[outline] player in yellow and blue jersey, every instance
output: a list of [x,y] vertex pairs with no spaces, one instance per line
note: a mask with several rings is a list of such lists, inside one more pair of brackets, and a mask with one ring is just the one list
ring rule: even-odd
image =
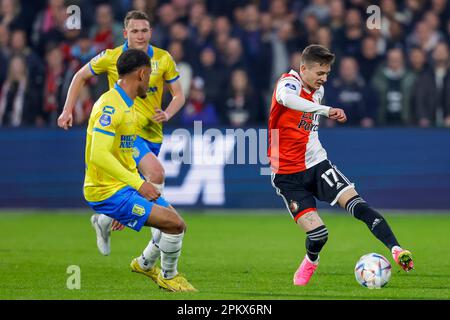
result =
[[143,226],[156,227],[162,232],[158,244],[161,251],[161,270],[155,266],[148,266],[148,253],[145,249],[141,257],[134,259],[131,263],[132,270],[149,276],[161,287],[170,291],[197,291],[177,270],[178,259],[181,253],[182,241],[186,227],[184,221],[159,193],[152,183],[144,180],[138,172],[133,155],[133,147],[137,131],[137,114],[134,103],[137,96],[145,98],[151,71],[150,57],[145,53],[136,49],[130,49],[118,56],[117,67],[119,78],[112,89],[103,94],[95,104],[91,113],[87,130],[85,158],[86,168],[84,187],[84,195],[87,202],[95,211],[118,221],[124,225],[139,232]]
[[[58,120],[58,125],[67,130],[72,124],[72,114],[81,88],[88,79],[101,73],[107,73],[110,89],[118,79],[116,62],[121,53],[133,48],[146,52],[151,59],[152,71],[147,89],[147,96],[143,99],[138,97],[135,102],[137,121],[138,125],[134,151],[134,157],[140,173],[162,192],[164,184],[164,169],[157,158],[163,138],[162,123],[168,120],[179,111],[185,102],[185,98],[178,80],[180,76],[174,61],[168,52],[154,46],[150,45],[151,31],[149,19],[145,13],[138,11],[130,11],[126,16],[124,22],[124,36],[126,40],[122,46],[101,52],[75,74],[69,89],[63,111]],[[93,215],[91,221],[97,233],[97,245],[101,254],[110,255],[110,234],[112,219],[105,216]],[[163,87],[166,82],[172,95],[172,100],[165,110],[161,109]],[[152,228],[152,233],[156,242],[160,235],[159,231]],[[154,256],[158,257],[159,249],[153,245]]]

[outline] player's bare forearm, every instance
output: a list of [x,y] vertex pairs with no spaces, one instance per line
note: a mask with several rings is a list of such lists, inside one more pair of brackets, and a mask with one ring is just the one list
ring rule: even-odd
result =
[[179,80],[169,85],[169,88],[172,95],[172,99],[168,107],[164,110],[160,109],[156,110],[156,114],[154,115],[152,119],[157,122],[164,122],[168,121],[177,113],[181,110],[185,103],[185,96],[180,85]]
[[66,100],[64,106],[63,111],[58,119],[58,126],[67,130],[68,128],[72,126],[72,113],[81,90],[87,80],[93,76],[89,69],[88,65],[86,65],[78,71],[74,76],[69,87]]

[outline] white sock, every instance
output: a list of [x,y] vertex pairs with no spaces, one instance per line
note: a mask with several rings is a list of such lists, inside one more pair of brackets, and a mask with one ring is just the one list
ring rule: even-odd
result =
[[394,254],[394,251],[398,251],[403,249],[402,248],[398,246],[394,246],[393,248],[392,246],[391,253]]
[[97,219],[99,226],[100,224],[101,229],[104,230],[109,231],[112,223],[113,221],[113,219],[108,216],[107,216],[103,214],[99,214],[98,221]]
[[138,259],[139,264],[142,269],[147,270],[151,269],[156,263],[157,259],[161,256],[161,252],[158,246],[161,236],[161,232],[159,229],[151,227],[152,237],[152,239],[144,250],[142,254]]
[[178,274],[177,269],[178,260],[181,253],[182,241],[184,236],[184,232],[180,234],[168,234],[161,232],[161,238],[159,243],[159,247],[161,251],[161,265],[163,277],[167,279],[170,279],[174,277]]

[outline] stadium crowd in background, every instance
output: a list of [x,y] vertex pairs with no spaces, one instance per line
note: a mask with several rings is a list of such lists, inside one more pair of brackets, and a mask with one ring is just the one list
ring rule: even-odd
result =
[[[377,1],[355,0],[229,0],[225,1],[205,0],[69,0],[0,0],[0,127],[34,126],[43,127],[55,127],[57,117],[61,112],[70,81],[77,70],[102,50],[115,47],[124,42],[122,21],[127,11],[134,9],[145,11],[151,18],[153,31],[151,43],[170,52],[179,67],[182,86],[187,98],[185,107],[169,124],[185,125],[201,119],[205,124],[238,127],[265,124],[274,83],[282,73],[298,68],[301,50],[310,43],[317,43],[329,48],[337,54],[336,65],[326,85],[324,104],[344,109],[348,117],[347,126],[391,126],[450,127],[450,0],[383,0]],[[75,109],[74,125],[85,126],[93,103],[108,87],[106,77],[97,77],[84,89]],[[81,9],[82,26],[80,30],[66,29],[67,5],[77,4]],[[366,26],[367,15],[366,8],[371,4],[378,4],[381,9],[381,28],[369,30]],[[324,126],[333,126],[332,122],[325,121]]]

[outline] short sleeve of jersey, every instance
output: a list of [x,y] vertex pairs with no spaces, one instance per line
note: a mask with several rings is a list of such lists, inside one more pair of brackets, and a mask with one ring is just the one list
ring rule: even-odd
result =
[[285,94],[292,94],[299,95],[301,91],[301,83],[295,77],[291,76],[287,76],[282,78],[278,81],[276,91],[276,95],[277,101],[280,101],[280,95]]
[[93,126],[93,133],[99,133],[111,136],[115,136],[116,130],[120,123],[122,115],[119,110],[111,106],[106,105],[102,107],[102,111],[98,113],[94,121]]
[[89,67],[91,72],[95,75],[96,75],[107,72],[109,65],[110,67],[111,61],[110,57],[111,53],[111,50],[107,49],[108,50],[104,50],[96,55],[97,56],[93,57],[89,63]]
[[174,82],[180,77],[178,68],[172,56],[168,53],[166,53],[166,69],[164,73],[164,79],[166,83],[170,83]]

